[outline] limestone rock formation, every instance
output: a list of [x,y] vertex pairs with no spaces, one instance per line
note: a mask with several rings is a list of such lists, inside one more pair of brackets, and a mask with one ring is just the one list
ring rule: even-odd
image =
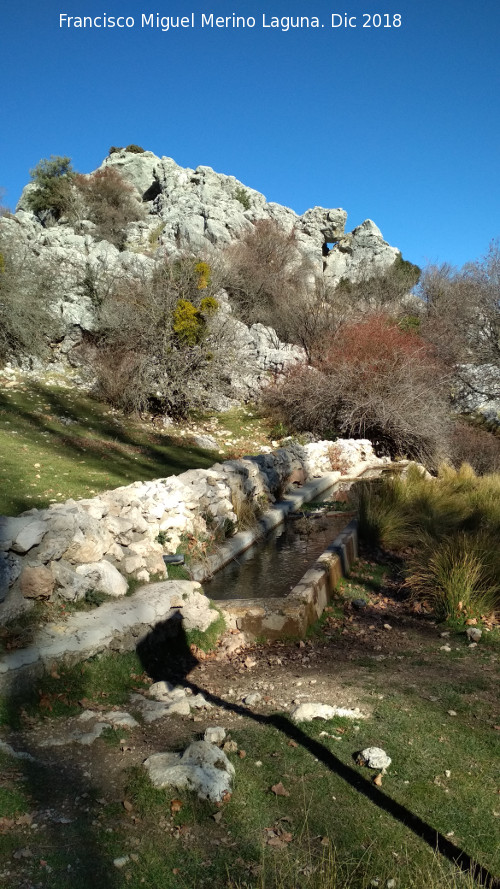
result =
[[[98,170],[116,170],[133,189],[144,210],[144,219],[126,225],[125,249],[119,251],[115,245],[99,237],[95,223],[78,216],[42,221],[30,211],[29,196],[34,184],[25,187],[15,214],[0,218],[0,250],[8,250],[50,276],[51,309],[60,331],[52,345],[52,361],[56,369],[87,363],[85,349],[89,347],[96,324],[96,311],[102,293],[128,279],[149,280],[159,258],[175,259],[187,255],[212,262],[215,256],[235,243],[259,221],[273,220],[285,234],[295,232],[295,245],[306,261],[311,288],[318,279],[335,286],[343,277],[355,282],[391,268],[399,253],[385,241],[376,225],[368,219],[350,233],[345,231],[347,213],[341,209],[315,207],[298,216],[292,209],[267,201],[263,194],[242,184],[235,177],[215,172],[211,167],[183,168],[169,157],[158,157],[149,150],[138,154],[119,149],[106,158]],[[281,342],[273,330],[257,323],[250,328],[232,316],[228,296],[222,290],[218,295],[221,323],[239,359],[227,354],[227,372],[213,389],[206,393],[211,409],[222,410],[239,401],[256,396],[269,377],[304,359],[303,349]]]
[[121,150],[113,153],[104,160],[99,170],[114,169],[134,188],[148,211],[145,221],[129,223],[127,230],[127,250],[120,252],[109,242],[94,239],[93,223],[83,219],[76,232],[64,218],[56,225],[47,228],[30,212],[28,198],[32,183],[24,189],[15,215],[0,220],[0,235],[9,239],[15,238],[36,255],[50,254],[61,265],[65,280],[64,295],[59,308],[67,325],[91,326],[92,306],[77,282],[86,266],[97,275],[107,268],[117,275],[139,268],[146,270],[152,266],[152,253],[158,247],[168,258],[186,254],[206,255],[230,245],[259,220],[273,220],[287,233],[295,229],[299,249],[309,260],[314,273],[335,281],[343,277],[358,281],[362,273],[372,274],[390,268],[399,252],[385,242],[379,229],[368,219],[350,233],[345,232],[347,213],[341,209],[311,208],[300,216],[289,208],[267,201],[261,193],[244,185],[233,176],[218,173],[208,166],[200,166],[195,169],[182,168],[171,158],[159,157],[148,151],[138,154]]

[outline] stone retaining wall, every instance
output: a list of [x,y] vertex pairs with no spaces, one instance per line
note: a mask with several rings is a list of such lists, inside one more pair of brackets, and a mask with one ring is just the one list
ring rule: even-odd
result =
[[365,440],[344,440],[335,443],[335,465],[330,461],[331,442],[318,442],[302,446],[295,443],[268,454],[223,462],[208,469],[191,470],[180,475],[147,482],[136,482],[90,499],[55,504],[44,510],[32,509],[15,518],[0,516],[0,620],[6,621],[28,605],[33,598],[51,598],[73,601],[83,598],[89,590],[99,590],[113,596],[123,596],[127,590],[129,577],[144,583],[165,577],[164,553],[174,553],[183,541],[200,547],[237,530],[243,504],[253,504],[263,508],[281,498],[284,490],[332,472],[332,482],[348,474],[358,474],[368,466],[385,464],[374,456],[371,443]]

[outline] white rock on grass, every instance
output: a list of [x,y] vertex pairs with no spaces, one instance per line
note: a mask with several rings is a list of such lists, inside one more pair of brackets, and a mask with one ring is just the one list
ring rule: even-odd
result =
[[383,749],[376,747],[370,747],[362,750],[359,754],[357,758],[358,763],[366,766],[369,768],[381,770],[384,772],[390,765],[392,761],[391,759]]
[[101,717],[112,725],[110,726],[124,728],[135,728],[138,724],[138,723],[131,714],[121,711],[111,711]]
[[175,714],[183,716],[189,716],[191,711],[189,702],[186,697],[168,701],[155,701],[149,700],[139,695],[132,695],[131,699],[132,703],[141,713],[144,722],[149,724],[158,720]]
[[291,712],[291,717],[296,723],[310,721],[317,718],[327,720],[337,717],[342,717],[352,719],[364,719],[368,717],[357,708],[353,709],[347,708],[337,707],[319,703],[302,703]]
[[150,685],[148,692],[149,696],[155,700],[169,703],[184,698],[186,695],[185,689],[181,687],[177,687],[167,681],[159,681]]
[[195,791],[200,798],[218,802],[231,792],[232,781],[235,772],[234,767],[222,750],[214,744],[205,740],[191,743],[182,755],[175,753],[158,753],[151,756],[143,763],[154,786],[158,788],[174,787],[178,790],[185,789]]
[[212,744],[219,745],[224,741],[226,736],[226,732],[224,728],[220,726],[215,726],[206,728],[204,735],[204,740]]

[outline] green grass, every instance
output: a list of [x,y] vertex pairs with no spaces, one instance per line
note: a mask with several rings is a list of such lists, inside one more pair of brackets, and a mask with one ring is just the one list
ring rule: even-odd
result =
[[26,690],[7,696],[0,697],[0,725],[7,725],[17,729],[22,723],[23,714],[32,717],[46,716],[51,718],[69,716],[81,712],[82,702],[105,704],[110,706],[126,704],[132,689],[147,687],[142,665],[134,651],[122,654],[113,653],[95,657],[69,667],[59,666],[36,681]]
[[493,612],[500,607],[500,560],[498,538],[500,531],[500,473],[476,478],[472,469],[465,464],[458,472],[445,466],[436,479],[427,479],[415,468],[404,478],[383,479],[372,485],[362,484],[357,488],[360,513],[359,531],[362,537],[371,544],[401,552],[408,567],[407,587],[414,596],[426,602],[440,619],[464,621],[469,618],[490,618]]
[[5,754],[0,751],[0,818],[12,818],[30,811],[31,802],[25,789],[16,779],[17,773],[16,766],[11,757]]
[[[288,889],[293,886],[365,889],[377,878],[383,886],[387,880],[396,877],[398,886],[427,888],[469,885],[466,877],[457,877],[453,865],[437,855],[407,828],[362,795],[301,745],[290,747],[287,736],[271,726],[261,727],[248,723],[231,735],[247,753],[243,761],[232,755],[237,774],[232,798],[222,807],[220,826],[215,825],[212,817],[218,808],[186,794],[154,789],[140,768],[133,769],[126,795],[141,823],[141,868],[130,868],[129,882],[135,886],[141,874],[151,886],[244,886]],[[381,704],[370,725],[361,724],[359,732],[349,722],[339,719],[303,727],[304,737],[311,737],[369,782],[372,774],[353,765],[352,752],[369,743],[376,743],[390,751],[394,763],[384,780],[383,791],[445,835],[453,830],[455,842],[494,871],[500,864],[496,840],[498,824],[493,814],[497,781],[495,758],[498,744],[490,731],[473,729],[464,718],[446,725],[446,740],[429,731],[429,718],[437,719],[432,706],[413,700],[411,712],[404,695],[394,696]],[[291,840],[277,850],[265,844],[270,830],[291,835]],[[172,838],[172,824],[191,833],[191,840],[179,849],[179,840]],[[180,797],[184,808],[171,820],[169,816],[169,801],[175,796]],[[276,797],[270,788],[281,780],[290,796]],[[321,730],[337,736],[339,728],[343,730],[340,743],[320,736]],[[477,794],[477,781],[481,781],[481,794]],[[451,777],[444,775],[450,767]]]
[[[14,827],[0,838],[0,853],[10,862],[16,849],[30,845],[36,852],[26,865],[32,883],[48,889],[89,889],[99,883],[117,889],[159,889],[371,889],[373,879],[383,888],[389,879],[397,879],[396,889],[473,889],[474,883],[418,837],[408,827],[376,804],[379,793],[388,796],[444,835],[453,832],[452,841],[493,873],[500,871],[498,772],[500,734],[494,730],[487,697],[471,704],[465,696],[494,692],[498,673],[482,672],[478,663],[477,674],[458,676],[448,669],[437,679],[426,673],[418,686],[407,687],[407,676],[378,684],[372,676],[369,687],[383,687],[384,696],[373,696],[366,686],[366,704],[376,705],[370,718],[357,723],[340,718],[301,725],[299,734],[284,717],[280,724],[258,724],[250,718],[238,723],[230,734],[247,756],[230,755],[237,772],[231,799],[220,807],[174,789],[156,790],[139,763],[128,771],[123,792],[110,794],[93,786],[79,816],[39,836]],[[131,689],[144,683],[140,664],[134,654],[106,656],[49,678],[41,690],[53,700],[72,683],[72,693],[106,705],[123,704]],[[50,786],[37,765],[26,766],[0,758],[0,816],[36,810]],[[369,744],[383,747],[394,760],[373,799],[368,799],[340,772],[344,767],[372,788],[373,773],[354,764],[353,754]],[[99,742],[113,755],[126,731],[109,729]],[[197,732],[191,723],[182,723],[174,744],[182,750]],[[360,658],[353,660],[350,680],[365,675],[359,668],[373,664]],[[498,639],[493,638],[483,656],[490,659],[498,653]],[[25,771],[29,784],[13,782],[10,772]],[[270,788],[281,780],[289,796],[276,796]],[[23,885],[11,864],[12,878],[5,889]],[[286,838],[278,849],[266,843],[271,835]],[[122,855],[130,858],[119,871],[111,862]],[[180,812],[170,815],[170,801],[181,799]],[[370,563],[360,562],[362,573],[374,576]],[[435,641],[428,651],[440,663]],[[429,691],[436,691],[436,701],[424,698]],[[43,709],[26,711],[55,716]],[[310,740],[321,747],[307,750]],[[47,860],[50,873],[38,861]],[[288,744],[292,733],[298,746]]]
[[169,564],[167,567],[168,580],[190,580],[190,574],[186,567],[182,565]]
[[219,428],[224,429],[230,436],[234,436],[239,438],[243,435],[247,436],[249,440],[254,439],[269,438],[271,430],[270,420],[264,416],[257,406],[249,404],[242,407],[240,406],[232,408],[217,415]]
[[226,627],[225,619],[219,609],[211,601],[211,608],[218,613],[217,619],[212,622],[208,628],[204,631],[193,629],[186,632],[187,643],[195,645],[203,651],[208,652],[214,649],[218,640],[224,631]]
[[17,388],[0,391],[0,452],[3,456],[0,471],[0,514],[15,515],[32,507],[43,508],[53,502],[62,502],[71,497],[76,499],[94,496],[102,491],[129,484],[139,479],[148,480],[178,474],[192,468],[207,468],[214,463],[213,453],[157,433],[130,418],[126,418],[78,390],[26,382]]

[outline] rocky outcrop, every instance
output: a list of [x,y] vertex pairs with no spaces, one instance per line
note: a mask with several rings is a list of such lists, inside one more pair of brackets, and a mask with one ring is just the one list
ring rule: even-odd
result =
[[327,283],[332,285],[336,284],[343,278],[356,282],[373,277],[386,271],[391,267],[399,255],[399,251],[387,243],[375,223],[368,219],[350,233],[340,236],[335,246],[326,257],[324,268],[324,276]]
[[81,288],[76,295],[76,281],[85,265],[97,276],[105,268],[115,275],[151,266],[153,253],[157,250],[169,257],[184,255],[207,256],[228,246],[260,220],[273,220],[287,233],[294,229],[300,251],[308,258],[311,268],[318,277],[324,273],[333,282],[343,277],[357,281],[362,273],[372,274],[390,267],[398,254],[397,249],[389,246],[374,223],[368,220],[349,233],[345,232],[347,214],[344,210],[315,207],[299,216],[291,209],[266,200],[261,193],[244,185],[233,176],[218,173],[208,166],[200,166],[195,169],[183,168],[167,157],[159,157],[148,151],[138,154],[122,150],[111,154],[98,169],[114,168],[131,184],[148,210],[146,220],[129,224],[127,231],[128,250],[121,253],[108,242],[95,240],[95,226],[87,220],[80,221],[77,232],[63,219],[52,228],[44,228],[29,209],[28,197],[31,184],[23,192],[14,217],[2,219],[0,223],[2,236],[18,238],[37,256],[47,252],[64,267],[67,280],[61,310],[67,324],[91,325],[92,307]]
[[129,240],[137,246],[147,244],[152,232],[157,232],[158,242],[169,257],[187,252],[204,253],[214,247],[220,249],[234,242],[258,220],[272,219],[287,233],[295,229],[299,249],[308,259],[316,275],[324,274],[334,283],[342,277],[358,280],[362,273],[372,275],[391,267],[399,251],[385,243],[379,228],[369,219],[350,233],[345,232],[347,213],[342,209],[311,208],[300,216],[287,207],[267,201],[261,193],[244,185],[232,176],[217,173],[209,166],[199,166],[194,170],[181,168],[169,157],[158,158],[151,152],[137,154],[122,151],[111,154],[103,163],[101,169],[109,167],[116,169],[134,187],[149,206],[149,221],[130,225]]
[[[385,242],[377,226],[369,219],[351,233],[345,231],[347,214],[344,210],[315,207],[299,216],[289,208],[267,201],[264,195],[242,184],[233,176],[218,173],[209,167],[182,168],[169,157],[158,157],[151,152],[133,153],[120,149],[106,158],[99,169],[115,169],[133,188],[145,211],[143,220],[127,224],[125,249],[120,251],[114,245],[98,237],[96,225],[87,219],[69,220],[63,217],[57,222],[42,221],[29,210],[29,196],[33,183],[25,187],[15,214],[0,218],[0,244],[50,280],[51,310],[57,323],[52,334],[52,365],[63,372],[67,364],[88,366],[99,301],[110,288],[132,277],[142,282],[151,276],[158,258],[174,259],[187,254],[213,262],[214,256],[235,242],[261,220],[272,220],[288,235],[293,229],[299,253],[304,257],[311,286],[323,275],[327,283],[335,285],[342,277],[355,281],[385,270],[392,265],[399,252]],[[210,393],[208,407],[219,410],[256,396],[271,377],[304,358],[303,350],[280,341],[273,330],[257,324],[250,328],[233,318],[228,297],[223,291],[217,295],[220,321],[237,351],[238,360],[227,354],[227,370]]]

